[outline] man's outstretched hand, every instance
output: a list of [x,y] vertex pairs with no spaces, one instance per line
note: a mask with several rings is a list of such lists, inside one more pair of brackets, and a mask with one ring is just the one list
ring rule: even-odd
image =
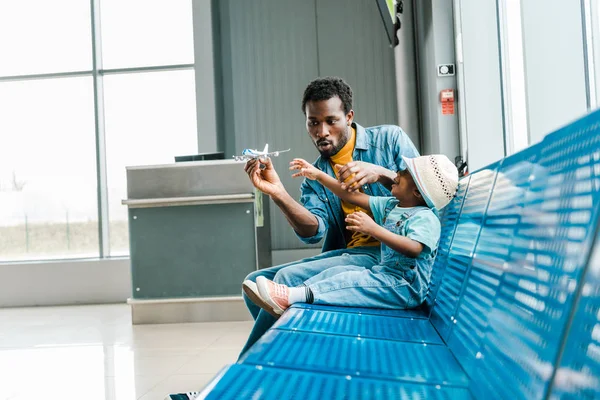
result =
[[[254,186],[262,192],[270,196],[276,195],[285,190],[275,169],[270,158],[264,159],[254,159],[247,162],[244,168]],[[261,163],[264,167],[264,169],[260,168]]]

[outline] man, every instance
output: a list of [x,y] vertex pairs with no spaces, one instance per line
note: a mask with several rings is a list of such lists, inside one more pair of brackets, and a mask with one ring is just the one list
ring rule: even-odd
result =
[[[329,268],[342,265],[354,265],[369,268],[379,263],[379,242],[369,236],[346,229],[346,216],[361,209],[342,201],[316,181],[306,180],[302,182],[300,204],[284,188],[270,160],[248,160],[245,169],[254,186],[270,197],[283,213],[300,240],[307,244],[316,243],[325,238],[321,254],[295,262],[256,271],[248,275],[243,284],[244,301],[256,322],[241,355],[245,353],[276,321],[277,315],[273,310],[265,311],[255,304],[259,299],[255,283],[258,275],[291,287],[300,285],[306,280]],[[347,190],[359,190],[373,196],[390,196],[390,189],[397,172],[406,168],[401,156],[411,158],[420,156],[409,138],[399,127],[387,125],[365,128],[353,122],[352,89],[341,79],[334,76],[313,80],[305,90],[302,103],[302,110],[306,117],[306,125],[309,136],[320,154],[314,165],[344,183]],[[334,170],[334,164],[344,165],[340,170]]]

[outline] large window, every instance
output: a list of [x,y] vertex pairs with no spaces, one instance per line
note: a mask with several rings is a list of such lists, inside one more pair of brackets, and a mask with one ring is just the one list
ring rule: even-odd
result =
[[90,1],[74,0],[21,0],[17,1],[0,1],[0,52],[2,60],[0,64],[0,76],[8,76],[79,71],[88,71],[92,69],[91,25],[90,12]]
[[0,82],[0,91],[0,214],[0,261],[63,257],[79,257],[98,256],[98,220],[93,91],[91,76],[69,78]]
[[[197,149],[192,14],[192,1],[143,0],[61,0],[50,2],[39,0],[0,3],[0,166],[0,262],[27,260],[119,256],[128,254],[127,209],[120,203],[126,196],[126,165],[171,163],[175,155],[195,153]],[[95,64],[91,55],[98,54]]]
[[121,205],[121,200],[126,198],[126,184],[125,167],[135,165],[173,163],[174,156],[195,153],[197,148],[194,78],[194,70],[174,71],[127,74],[120,74],[106,77],[104,81],[106,126],[107,172],[110,225],[110,255],[122,255],[128,253],[127,208]]
[[102,49],[103,67],[108,69],[164,65],[189,64],[194,62],[191,0],[101,0],[102,38]]

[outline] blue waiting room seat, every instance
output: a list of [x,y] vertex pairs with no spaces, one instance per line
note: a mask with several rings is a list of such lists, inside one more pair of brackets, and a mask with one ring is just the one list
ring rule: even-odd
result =
[[200,394],[199,399],[390,399],[600,399],[600,110],[548,135],[540,143],[482,169],[462,179],[457,196],[442,214],[442,232],[428,296],[423,305],[416,310],[382,310],[297,304],[288,309],[272,328],[236,363],[223,369]]

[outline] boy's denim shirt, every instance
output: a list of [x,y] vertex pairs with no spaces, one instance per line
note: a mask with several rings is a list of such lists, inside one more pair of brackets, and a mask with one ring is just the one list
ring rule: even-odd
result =
[[[353,122],[356,133],[356,141],[353,153],[353,161],[362,161],[384,167],[395,172],[407,168],[401,156],[411,158],[418,157],[419,153],[406,133],[399,126],[386,125],[365,128]],[[305,243],[309,244],[318,243],[325,235],[325,240],[322,247],[322,252],[346,248],[344,216],[341,205],[341,200],[329,190],[316,181],[305,179],[300,188],[301,194],[300,203],[318,219],[318,231],[313,237],[298,237]],[[390,191],[381,184],[377,183],[364,185],[362,189],[364,193],[373,196],[391,196]],[[336,177],[329,161],[319,157],[313,165],[331,176]]]

